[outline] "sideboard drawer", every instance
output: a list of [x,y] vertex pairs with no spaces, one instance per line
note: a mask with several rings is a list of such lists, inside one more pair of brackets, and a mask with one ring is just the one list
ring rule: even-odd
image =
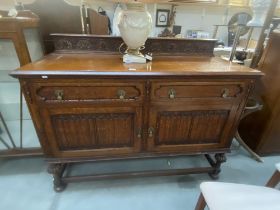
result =
[[95,84],[93,83],[89,84],[85,84],[81,83],[77,85],[69,83],[51,84],[41,84],[36,87],[36,96],[37,100],[47,102],[75,102],[80,101],[78,102],[111,101],[137,101],[142,100],[143,96],[143,84],[135,84],[137,85],[123,83]]
[[186,99],[205,98],[234,98],[241,94],[244,88],[242,83],[230,83],[208,82],[175,82],[171,83],[165,82],[167,83],[154,83],[152,89],[152,100],[182,100]]

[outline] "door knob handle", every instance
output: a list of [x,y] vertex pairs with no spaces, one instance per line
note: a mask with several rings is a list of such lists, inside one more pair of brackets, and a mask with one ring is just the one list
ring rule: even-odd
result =
[[55,93],[56,99],[60,101],[63,100],[64,93],[63,90],[56,90]]
[[154,128],[150,127],[148,131],[148,134],[151,139],[154,135]]
[[117,94],[120,100],[121,100],[125,99],[126,92],[123,90],[118,90]]
[[229,97],[229,93],[230,93],[229,89],[226,88],[222,90],[222,98],[228,98]]
[[176,96],[176,91],[174,89],[170,89],[168,93],[170,99],[174,99]]

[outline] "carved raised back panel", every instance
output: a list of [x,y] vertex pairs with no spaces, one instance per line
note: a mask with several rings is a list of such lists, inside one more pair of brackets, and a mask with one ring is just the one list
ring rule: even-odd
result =
[[[53,34],[52,36],[56,52],[75,51],[93,51],[98,52],[117,53],[121,53],[118,51],[125,51],[125,47],[120,49],[120,47],[123,42],[121,37],[106,36],[88,35],[81,35],[59,34]],[[191,39],[183,39],[149,38],[146,42],[145,46],[144,53],[152,53],[156,55],[184,55],[205,56],[212,57],[214,48],[216,41],[211,39],[207,40]]]
[[196,144],[215,143],[219,143],[223,129],[227,120],[229,115],[229,111],[225,111],[194,111],[172,112],[159,112],[157,116],[157,123],[156,128],[157,130],[155,140],[156,145],[165,145],[188,144]]

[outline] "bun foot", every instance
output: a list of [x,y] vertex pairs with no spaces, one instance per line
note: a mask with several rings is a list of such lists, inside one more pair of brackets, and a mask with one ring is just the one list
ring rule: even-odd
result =
[[67,185],[62,179],[63,173],[66,167],[66,165],[64,164],[50,164],[48,168],[48,172],[53,175],[53,181],[54,187],[55,192],[63,192]]
[[211,179],[215,180],[219,179],[219,173],[211,172],[207,174],[209,175]]
[[62,184],[58,186],[54,185],[54,191],[58,193],[61,192],[63,192],[67,186],[67,184]]
[[215,157],[214,155],[215,160],[213,160],[209,154],[205,155],[208,161],[212,167],[213,169],[214,170],[208,173],[210,177],[214,180],[217,180],[219,178],[219,174],[221,171],[221,164],[225,162],[226,162],[226,158],[224,153],[218,153],[220,154],[215,154]]

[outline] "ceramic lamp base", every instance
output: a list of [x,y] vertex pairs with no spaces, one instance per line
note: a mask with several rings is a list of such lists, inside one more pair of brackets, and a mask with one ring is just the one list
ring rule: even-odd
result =
[[129,48],[124,52],[127,54],[136,56],[140,56],[144,57],[142,53],[140,52],[140,48],[135,49],[131,49]]
[[126,63],[138,63],[142,64],[147,62],[145,57],[142,55],[141,55],[125,54],[123,57],[123,62]]

